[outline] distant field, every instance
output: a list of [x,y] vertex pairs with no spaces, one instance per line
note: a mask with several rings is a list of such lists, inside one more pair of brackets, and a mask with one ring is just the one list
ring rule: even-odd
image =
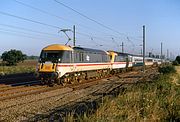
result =
[[37,60],[25,60],[25,61],[18,64],[18,66],[36,66],[37,64]]
[[0,65],[1,63],[0,68],[0,75],[14,74],[19,73],[28,73],[35,72],[36,67],[37,63],[37,60],[25,60],[25,61],[20,63],[16,66],[4,66],[2,65],[2,61],[0,61]]

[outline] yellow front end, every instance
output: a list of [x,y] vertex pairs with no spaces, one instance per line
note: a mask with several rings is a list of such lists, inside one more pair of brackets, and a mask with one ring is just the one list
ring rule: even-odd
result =
[[47,83],[52,84],[58,81],[59,81],[61,73],[57,68],[58,64],[58,63],[67,62],[65,61],[70,62],[70,55],[73,50],[71,47],[64,45],[56,44],[52,44],[42,49],[39,60],[39,62],[37,70],[37,75],[38,79],[40,79],[42,83]]
[[58,73],[56,72],[56,68],[57,64],[55,63],[40,63],[38,71],[38,77],[41,81],[42,84],[46,83],[47,84],[52,84],[56,81],[58,77]]
[[115,59],[115,58],[117,55],[118,54],[112,51],[108,51],[110,58],[110,62],[113,63],[114,63]]
[[48,63],[50,64],[46,63],[41,63],[39,66],[39,72],[44,72],[44,73],[48,72],[46,73],[51,72],[56,72],[56,64],[54,63]]

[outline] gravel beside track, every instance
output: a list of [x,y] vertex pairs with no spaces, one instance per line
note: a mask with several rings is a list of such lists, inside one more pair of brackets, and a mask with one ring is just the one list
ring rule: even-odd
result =
[[[45,121],[54,120],[54,119],[58,120],[62,119],[67,111],[73,111],[75,107],[75,106],[79,106],[83,105],[79,103],[83,103],[87,107],[86,103],[90,103],[93,101],[103,97],[112,93],[118,88],[121,88],[123,85],[136,83],[146,81],[150,81],[157,75],[158,75],[157,71],[157,67],[153,69],[149,69],[145,74],[145,78],[142,78],[143,74],[141,71],[137,71],[129,72],[111,77],[110,78],[106,78],[99,80],[95,80],[90,82],[86,82],[81,84],[76,84],[68,85],[65,87],[61,87],[57,86],[53,87],[45,88],[46,90],[42,92],[26,95],[0,101],[0,121],[25,121],[23,120],[30,121]],[[58,116],[61,119],[57,119]],[[34,92],[34,90],[31,91]],[[29,87],[30,88],[33,86]]]

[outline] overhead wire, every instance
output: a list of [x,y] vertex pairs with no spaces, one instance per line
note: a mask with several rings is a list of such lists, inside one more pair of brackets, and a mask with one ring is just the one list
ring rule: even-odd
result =
[[[57,26],[44,23],[30,19],[29,19],[22,17],[11,14],[4,12],[0,11],[0,14],[12,17],[23,20],[31,22],[38,24],[39,24],[53,28],[60,29],[60,30],[64,28],[61,28]],[[81,33],[76,31],[76,33],[84,36],[91,37],[93,36],[87,34]],[[94,37],[92,38],[96,38],[98,37]],[[73,31],[72,30],[72,32],[73,32]]]
[[111,28],[112,27],[107,27],[109,26],[102,24],[104,23],[99,22],[94,19],[93,19],[82,13],[69,6],[68,6],[65,4],[57,0],[54,0],[55,2],[73,11],[85,18],[96,23],[97,24],[107,29],[117,33],[121,35],[128,36],[126,34],[122,33],[120,33],[120,32],[116,30]]
[[117,31],[99,22],[91,18],[84,14],[79,12],[73,8],[68,6],[63,3],[56,0],[54,0],[55,2],[73,11],[85,18],[96,23],[97,24],[107,29],[115,32],[119,34],[124,35],[124,34]]
[[76,23],[75,24],[87,29],[91,29],[94,30],[94,29],[89,27],[82,24],[80,24],[71,20],[69,20],[63,17],[58,16],[49,12],[39,8],[33,6],[25,3],[23,2],[21,2],[17,0],[12,0],[15,2],[24,6],[35,10],[45,14],[48,15],[53,16],[51,17],[55,17],[66,22],[72,23]]
[[[12,0],[15,2],[22,5],[27,7],[38,11],[45,14],[55,17],[59,19],[73,23],[76,23],[77,24],[77,23],[64,18],[56,15],[44,10],[38,8],[31,5],[29,5],[23,2],[21,2],[17,0]],[[99,24],[104,27],[113,31],[115,31],[110,28],[106,26],[101,23],[94,20],[83,14],[72,8],[70,9],[76,12],[77,12],[84,17],[85,17],[91,20],[92,21],[97,22],[95,23]],[[64,4],[63,3],[56,0],[55,1],[60,3],[66,7],[70,8],[70,7]],[[79,25],[86,28],[90,29],[90,27],[85,26],[81,24],[79,24],[77,25]],[[125,35],[125,34],[118,32],[118,34],[120,34]]]
[[57,26],[52,25],[45,23],[37,21],[30,19],[29,19],[22,17],[11,14],[4,12],[0,11],[0,14],[12,17],[26,21],[32,22],[38,24],[39,24],[53,28],[60,29],[64,29]]
[[4,33],[10,35],[8,34],[20,37],[24,37],[34,39],[39,39],[37,40],[42,39],[45,40],[43,38],[35,37],[27,35],[19,34],[8,31],[4,31],[0,30],[0,34]]
[[[0,14],[8,16],[15,17],[15,18],[27,21],[39,24],[50,27],[60,29],[64,29],[57,26],[53,25],[52,25],[45,23],[37,21],[30,19],[29,19],[22,17],[11,14],[4,12],[0,11]],[[82,33],[78,32],[75,32],[78,34],[89,37],[90,38],[95,38],[102,39],[104,42],[104,39],[102,38],[97,37]],[[32,7],[33,6],[28,6],[30,7],[37,10],[42,12],[45,13],[46,13],[46,12],[40,9]],[[20,1],[14,0],[17,2],[18,2]],[[23,3],[20,2],[22,5]],[[53,15],[55,16],[54,13]],[[25,3],[24,5],[26,5]],[[130,41],[129,39],[128,41]]]
[[[12,30],[11,29],[5,29],[0,27],[0,30],[9,31],[15,33],[25,34],[25,35],[32,35],[32,36],[43,37],[39,35],[35,35],[31,33],[23,32],[22,31]],[[45,37],[47,37],[47,38],[52,38],[52,36],[51,37],[47,35]],[[55,38],[55,36],[53,36]],[[44,36],[43,36],[44,37]],[[57,37],[57,36],[56,36]]]
[[[103,27],[111,31],[124,36],[128,36],[126,34],[122,33],[120,33],[120,32],[116,30],[111,28],[112,27],[109,27],[106,25],[102,23],[97,21],[94,19],[93,19],[82,13],[67,5],[57,0],[53,0],[60,5],[65,7],[73,11],[83,17],[101,26],[102,27]],[[130,40],[126,40],[132,43],[134,46],[134,43]]]
[[6,24],[0,24],[0,26],[3,26],[16,29],[21,30],[32,32],[46,35],[54,36],[58,36],[58,33],[57,35],[55,34],[45,32],[39,31],[34,30],[22,27],[15,26]]
[[[63,29],[57,26],[52,25],[44,23],[30,19],[29,19],[22,17],[14,15],[4,12],[0,11],[0,15],[1,14],[13,17],[24,20],[32,22],[43,25],[55,28],[61,29]],[[64,18],[57,16],[48,12],[43,10],[29,5],[22,2],[20,2],[16,0],[13,0],[16,2],[20,4],[33,9],[41,12],[52,16],[56,17],[60,19],[65,20]],[[78,32],[77,33],[84,36],[87,36],[91,38],[93,37],[92,36]],[[97,38],[98,37],[94,37],[92,38]]]
[[19,1],[17,0],[12,0],[15,2],[22,5],[30,8],[38,11],[42,13],[47,14],[54,17],[58,18],[62,20],[67,21],[65,18],[58,16],[49,12],[35,7],[27,4]]

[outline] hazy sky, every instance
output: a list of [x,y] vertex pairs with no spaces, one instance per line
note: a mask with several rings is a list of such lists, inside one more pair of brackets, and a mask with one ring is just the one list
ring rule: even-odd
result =
[[[103,27],[83,17],[71,10],[52,0],[0,0],[0,55],[5,51],[12,49],[17,49],[21,50],[28,55],[39,55],[42,48],[50,44],[65,44],[68,40],[64,33],[58,31],[63,28],[72,29],[72,25],[76,25],[77,34],[76,35],[77,45],[84,47],[95,48],[99,49],[120,51],[122,40],[124,43],[126,52],[139,54],[141,49],[142,39],[142,26],[146,25],[146,46],[147,52],[151,51],[156,54],[160,53],[160,44],[162,41],[165,55],[168,48],[176,56],[180,50],[179,46],[180,44],[180,1],[178,0],[57,0],[85,15],[92,19],[97,21],[106,26],[114,30],[113,31]],[[72,38],[72,33],[68,31],[68,35]],[[72,46],[72,41],[68,43]]]

